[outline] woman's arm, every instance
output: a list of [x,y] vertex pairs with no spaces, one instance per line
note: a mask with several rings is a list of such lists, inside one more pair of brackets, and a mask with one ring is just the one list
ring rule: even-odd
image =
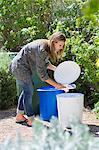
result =
[[58,89],[66,88],[66,86],[64,86],[56,82],[50,78],[46,80],[45,81],[45,82],[57,88]]
[[57,66],[55,66],[50,63],[49,64],[47,67],[47,69],[54,71],[55,71],[56,67]]

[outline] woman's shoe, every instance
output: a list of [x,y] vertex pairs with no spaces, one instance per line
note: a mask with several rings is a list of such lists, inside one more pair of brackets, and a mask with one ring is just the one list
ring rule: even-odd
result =
[[27,121],[27,125],[28,127],[32,127],[33,120],[28,119]]
[[22,123],[27,122],[27,118],[24,118],[26,117],[22,114],[17,114],[16,119],[16,123]]

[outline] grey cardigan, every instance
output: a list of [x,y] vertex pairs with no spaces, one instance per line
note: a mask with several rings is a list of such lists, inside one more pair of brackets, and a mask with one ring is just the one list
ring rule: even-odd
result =
[[42,40],[38,39],[40,40],[36,40],[30,43],[29,43],[23,47],[20,51],[13,59],[11,63],[10,68],[11,72],[14,74],[17,79],[26,81],[27,82],[29,81],[31,76],[33,76],[36,71],[41,80],[45,81],[46,80],[49,78],[47,71],[47,67],[50,62],[49,59],[48,53],[47,51],[49,48],[48,44],[46,44],[45,45],[44,40],[40,39]]

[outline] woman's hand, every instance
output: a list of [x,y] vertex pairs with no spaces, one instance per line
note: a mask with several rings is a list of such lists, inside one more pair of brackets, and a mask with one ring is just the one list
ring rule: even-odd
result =
[[64,90],[66,93],[69,92],[69,88],[63,85],[57,83],[57,84],[56,88],[59,89]]
[[60,89],[65,88],[67,87],[58,83],[56,83],[55,88]]
[[54,71],[56,70],[56,66],[55,66],[51,64],[50,63],[47,67],[47,69]]
[[58,89],[65,90],[63,91],[67,92],[69,91],[68,87],[65,86],[61,84],[56,82],[50,78],[44,81]]
[[65,87],[66,88],[62,88],[62,91],[63,89],[66,93],[69,92],[69,89]]

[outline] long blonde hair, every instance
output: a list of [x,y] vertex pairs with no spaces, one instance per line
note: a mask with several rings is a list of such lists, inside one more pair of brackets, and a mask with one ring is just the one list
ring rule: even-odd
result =
[[66,39],[65,35],[61,32],[56,32],[52,34],[49,39],[50,43],[50,53],[49,51],[50,58],[52,62],[56,62],[61,58],[64,51],[64,49],[60,50],[57,54],[55,53],[54,44],[53,43],[57,41],[64,41],[65,43]]

